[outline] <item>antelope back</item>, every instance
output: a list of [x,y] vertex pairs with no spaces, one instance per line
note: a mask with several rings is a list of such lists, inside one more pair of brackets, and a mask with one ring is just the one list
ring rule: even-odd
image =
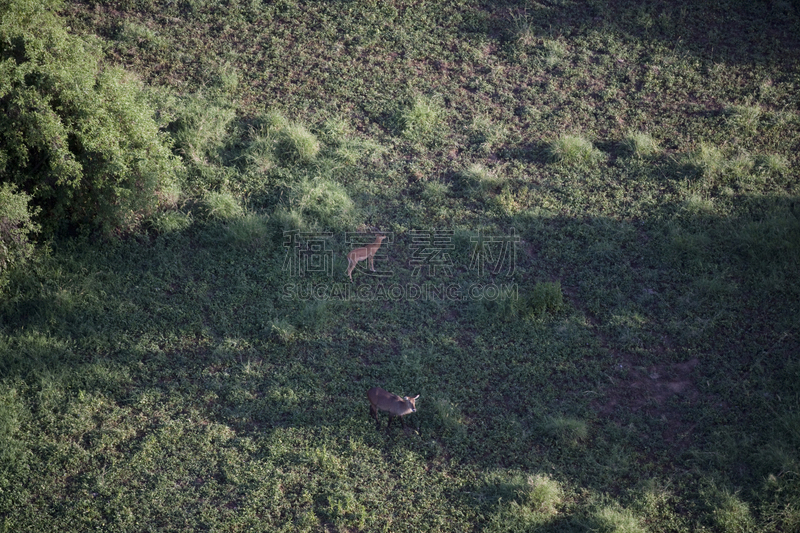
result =
[[403,416],[411,413],[416,412],[415,402],[419,395],[413,398],[403,397],[390,393],[379,387],[374,387],[368,391],[368,397],[372,406],[380,410],[387,411],[394,416]]

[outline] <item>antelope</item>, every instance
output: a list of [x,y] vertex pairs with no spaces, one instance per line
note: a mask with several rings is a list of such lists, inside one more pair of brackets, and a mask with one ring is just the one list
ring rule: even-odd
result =
[[394,417],[399,417],[404,431],[406,430],[406,425],[403,418],[405,415],[416,412],[415,402],[419,395],[411,398],[407,396],[403,397],[390,393],[379,387],[372,387],[367,394],[371,405],[370,410],[370,416],[375,419],[377,429],[380,430],[380,422],[378,418],[378,410],[388,411],[389,417],[387,424],[387,434],[389,431],[390,425]]
[[376,235],[376,240],[372,243],[362,247],[354,249],[347,254],[348,263],[347,274],[352,282],[352,272],[355,268],[358,262],[367,259],[371,271],[375,272],[373,261],[374,256],[376,252],[381,245],[382,241],[386,238],[386,235]]

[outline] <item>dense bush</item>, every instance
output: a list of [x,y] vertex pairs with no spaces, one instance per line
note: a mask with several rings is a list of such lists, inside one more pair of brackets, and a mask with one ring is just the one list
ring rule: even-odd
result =
[[41,207],[41,222],[46,230],[52,231],[68,225],[84,229],[100,229],[106,234],[131,229],[161,206],[177,201],[180,165],[165,143],[141,85],[119,68],[110,68],[102,63],[98,43],[68,34],[55,11],[61,3],[54,0],[0,0],[0,165],[0,180],[16,184],[32,197],[34,205]]
[[0,189],[0,287],[2,287],[2,276],[12,265],[21,263],[31,255],[33,246],[29,239],[30,234],[39,229],[31,220],[31,213],[28,206],[30,198],[26,194],[16,192],[14,186],[10,184],[1,184]]

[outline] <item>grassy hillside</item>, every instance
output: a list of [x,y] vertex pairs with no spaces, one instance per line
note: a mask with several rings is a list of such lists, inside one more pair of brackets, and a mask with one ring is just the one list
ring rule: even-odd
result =
[[[800,10],[794,2],[453,2],[121,0],[116,2],[67,2],[60,13],[75,36],[98,36],[107,60],[144,79],[157,121],[184,167],[179,205],[152,216],[140,233],[118,240],[59,238],[47,243],[25,269],[12,272],[0,298],[0,531],[586,531],[796,531],[800,526],[800,238]],[[419,397],[411,431],[376,429],[365,393],[372,386]],[[362,262],[348,281],[345,254],[378,231],[388,234],[371,274]]]

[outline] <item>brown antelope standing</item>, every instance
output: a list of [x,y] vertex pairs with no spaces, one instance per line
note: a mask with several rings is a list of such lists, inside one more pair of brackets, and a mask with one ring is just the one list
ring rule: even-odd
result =
[[354,249],[347,254],[348,263],[347,274],[352,282],[352,272],[355,268],[358,262],[367,259],[371,271],[375,272],[373,261],[374,256],[383,241],[386,237],[385,235],[376,235],[376,240],[372,243],[362,247]]
[[388,392],[379,387],[374,387],[369,390],[367,394],[371,405],[370,410],[370,414],[376,421],[376,427],[380,431],[380,422],[378,418],[378,410],[388,411],[389,417],[387,424],[387,434],[394,417],[399,417],[404,431],[406,427],[403,417],[408,414],[416,412],[415,402],[419,395],[412,398],[399,396]]

